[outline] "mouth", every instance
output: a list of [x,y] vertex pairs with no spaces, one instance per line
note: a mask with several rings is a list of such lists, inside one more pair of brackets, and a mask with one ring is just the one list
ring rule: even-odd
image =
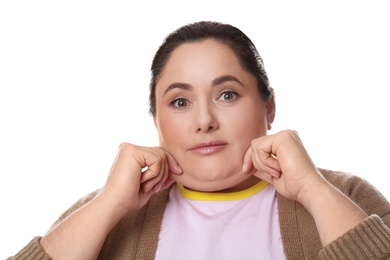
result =
[[211,155],[219,152],[225,149],[227,145],[227,143],[226,142],[218,141],[213,141],[209,142],[203,142],[196,145],[190,148],[189,151],[195,154],[200,155]]

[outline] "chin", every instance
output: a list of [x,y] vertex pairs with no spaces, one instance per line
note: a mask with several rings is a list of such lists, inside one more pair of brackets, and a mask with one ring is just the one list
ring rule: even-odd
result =
[[[200,176],[192,176],[184,171],[182,175],[174,175],[170,176],[172,179],[181,184],[188,189],[196,191],[209,192],[234,191],[242,190],[248,188],[256,182],[254,181],[250,181],[250,186],[246,187],[245,183],[253,177],[255,176],[250,175],[245,175],[240,172],[231,175],[218,178],[210,178],[210,176],[206,176],[203,178]],[[259,180],[255,177],[257,181]]]

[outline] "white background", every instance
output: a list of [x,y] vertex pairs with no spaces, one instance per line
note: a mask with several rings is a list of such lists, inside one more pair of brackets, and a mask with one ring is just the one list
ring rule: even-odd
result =
[[150,62],[165,35],[180,26],[197,20],[212,20],[230,23],[242,29],[255,43],[264,59],[271,83],[276,92],[277,114],[272,133],[287,128],[298,130],[312,158],[319,167],[350,172],[367,179],[389,199],[388,176],[390,172],[388,165],[390,141],[389,134],[390,41],[389,36],[390,16],[386,1],[279,1],[257,2],[256,6],[249,1],[196,1],[191,2],[147,1],[76,1],[0,1],[0,260],[15,253],[37,235],[43,235],[53,221],[67,208],[81,196],[103,185],[119,144],[125,141],[147,146],[159,144],[147,106]]

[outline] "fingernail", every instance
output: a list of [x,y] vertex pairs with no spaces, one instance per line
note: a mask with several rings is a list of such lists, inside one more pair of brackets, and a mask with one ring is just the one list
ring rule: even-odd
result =
[[163,184],[161,184],[158,186],[153,188],[153,190],[156,194],[157,193],[160,191]]

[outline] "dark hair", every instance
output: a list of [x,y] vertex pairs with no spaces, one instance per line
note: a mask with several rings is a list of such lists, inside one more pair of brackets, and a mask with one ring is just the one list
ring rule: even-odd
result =
[[268,100],[271,96],[271,89],[269,85],[269,81],[264,66],[263,61],[252,41],[239,29],[230,25],[217,22],[202,21],[185,25],[174,31],[167,36],[159,48],[154,57],[151,67],[151,76],[149,100],[150,109],[150,113],[155,116],[156,108],[156,99],[155,94],[157,82],[171,54],[176,48],[185,43],[199,42],[208,39],[213,39],[225,44],[231,48],[238,58],[243,68],[256,78],[260,95],[264,100]]

